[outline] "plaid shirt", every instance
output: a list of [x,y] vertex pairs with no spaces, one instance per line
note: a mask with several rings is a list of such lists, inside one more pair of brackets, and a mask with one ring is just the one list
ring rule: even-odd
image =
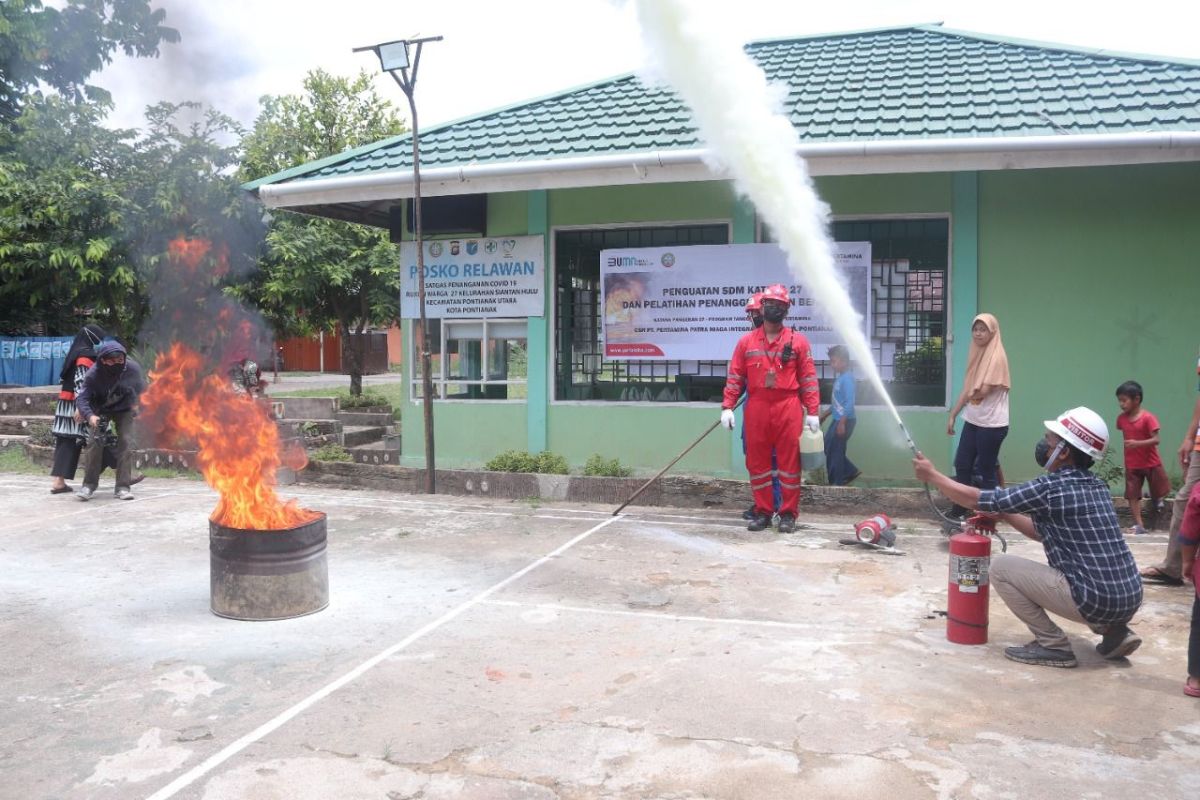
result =
[[1134,559],[1123,537],[1107,485],[1089,472],[1073,467],[1066,467],[1011,488],[982,491],[977,507],[981,512],[1023,513],[1031,515],[1036,530],[1042,537],[1048,564],[1065,575],[1081,615],[1089,622],[1098,625],[1125,622],[1131,619],[1141,605],[1143,594],[1141,579]]

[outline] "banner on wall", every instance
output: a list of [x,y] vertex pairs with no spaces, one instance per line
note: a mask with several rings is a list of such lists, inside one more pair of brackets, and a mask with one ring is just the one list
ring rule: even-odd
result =
[[[427,318],[468,319],[510,317],[539,317],[545,314],[545,273],[543,236],[442,239],[423,242]],[[401,317],[411,319],[420,317],[416,243],[403,241],[400,248],[402,272],[401,299]]]
[[8,384],[28,386],[41,386],[59,383],[59,374],[72,341],[72,337],[0,337],[0,384]]
[[[744,307],[751,295],[774,283],[786,285],[793,303],[785,324],[806,335],[817,359],[824,359],[829,346],[842,341],[819,305],[789,268],[785,254],[775,243],[614,249],[601,251],[601,294],[603,351],[606,358],[636,360],[728,360],[739,338],[749,330]],[[870,337],[871,242],[836,242],[834,260],[853,305],[862,317],[862,333]]]

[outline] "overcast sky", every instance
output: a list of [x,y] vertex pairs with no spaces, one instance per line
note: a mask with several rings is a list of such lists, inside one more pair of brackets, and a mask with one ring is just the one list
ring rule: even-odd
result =
[[[251,126],[262,95],[299,92],[305,72],[319,67],[340,75],[379,69],[372,54],[352,54],[352,47],[416,35],[444,35],[445,41],[428,45],[421,63],[417,94],[422,128],[640,68],[642,60],[640,40],[632,14],[616,0],[267,0],[154,0],[168,11],[166,23],[180,30],[182,43],[164,46],[161,59],[118,59],[93,81],[113,92],[118,106],[109,124],[122,127],[140,127],[144,106],[160,100],[200,100]],[[713,4],[727,17],[730,34],[746,40],[939,21],[952,28],[1090,47],[1200,59],[1200,1],[1130,2],[1118,4],[1069,0],[853,0],[849,2],[806,3],[801,0],[694,0]],[[400,89],[385,76],[376,79],[382,95],[407,110]]]

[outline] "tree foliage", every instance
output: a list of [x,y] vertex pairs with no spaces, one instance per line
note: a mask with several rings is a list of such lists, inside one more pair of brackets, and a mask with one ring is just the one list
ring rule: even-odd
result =
[[108,129],[102,124],[108,105],[53,96],[32,96],[10,128],[10,147],[0,155],[0,330],[25,332],[40,324],[53,333],[74,332],[83,316],[93,317],[129,338],[137,333],[150,310],[147,286],[163,259],[168,239],[182,235],[206,235],[244,217],[232,168],[238,162],[237,125],[221,114],[192,105],[158,104],[147,111],[147,133],[139,138],[133,131]]
[[[347,369],[351,375],[351,394],[361,394],[362,334],[369,327],[398,321],[400,280],[398,256],[385,231],[362,225],[283,212],[273,212],[266,239],[267,248],[258,274],[241,288],[243,295],[257,303],[281,332],[310,333],[319,330],[339,330],[344,343]],[[303,94],[265,97],[253,130],[243,141],[242,178],[248,181],[402,133],[405,127],[391,103],[379,97],[365,72],[352,79],[314,70],[305,78]]]
[[150,8],[150,0],[66,0],[50,8],[41,0],[4,0],[0,5],[0,126],[16,119],[26,94],[44,84],[77,103],[85,98],[102,102],[110,101],[107,91],[85,83],[92,74],[111,62],[117,49],[129,56],[157,56],[160,42],[179,42],[179,32],[164,25],[165,11]]

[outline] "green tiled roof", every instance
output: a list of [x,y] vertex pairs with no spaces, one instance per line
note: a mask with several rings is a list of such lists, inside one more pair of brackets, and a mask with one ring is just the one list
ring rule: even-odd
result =
[[[746,47],[771,79],[789,86],[785,107],[803,140],[814,142],[1200,130],[1200,62],[1113,53],[979,35],[929,25],[757,42]],[[645,86],[633,75],[625,75],[421,131],[422,168],[700,147],[687,110],[669,90]],[[247,185],[411,169],[411,139],[406,135],[298,167]]]

